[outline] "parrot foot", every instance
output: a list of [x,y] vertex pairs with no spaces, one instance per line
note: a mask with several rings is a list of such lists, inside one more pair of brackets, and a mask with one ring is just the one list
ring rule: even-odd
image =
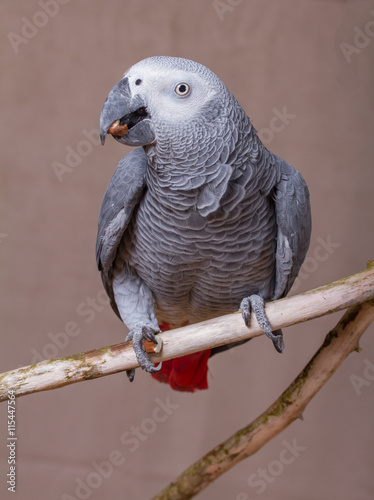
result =
[[[142,369],[150,373],[156,373],[161,369],[162,363],[160,363],[156,368],[153,363],[149,358],[145,350],[144,344],[144,340],[148,340],[156,344],[158,343],[154,333],[159,333],[159,329],[156,329],[149,324],[143,323],[139,323],[132,328],[126,338],[126,341],[133,340],[133,347],[139,364]],[[134,381],[135,369],[131,369],[126,371],[128,377],[130,382]]]
[[283,339],[283,335],[280,329],[273,332],[270,324],[266,315],[264,307],[264,302],[263,298],[258,295],[252,295],[243,299],[240,305],[240,310],[246,326],[249,326],[249,321],[251,312],[252,310],[257,320],[259,326],[264,332],[273,342],[275,348],[277,352],[282,353],[284,349],[285,345]]

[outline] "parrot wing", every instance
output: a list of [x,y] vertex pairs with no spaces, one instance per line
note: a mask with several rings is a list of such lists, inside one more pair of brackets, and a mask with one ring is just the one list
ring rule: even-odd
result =
[[96,245],[96,259],[98,268],[101,273],[102,280],[105,288],[110,298],[112,307],[119,317],[119,313],[115,300],[112,285],[112,270],[118,247],[125,233],[132,215],[142,196],[146,187],[147,158],[142,148],[136,148],[124,157],[120,162],[109,184],[103,199],[100,210],[98,224],[98,231]]
[[278,233],[277,237],[276,268],[275,287],[273,301],[286,295],[292,286],[306,255],[310,243],[311,225],[311,212],[309,198],[309,192],[306,184],[300,173],[283,160],[281,160],[280,170],[281,176],[279,181],[275,187],[275,205]]

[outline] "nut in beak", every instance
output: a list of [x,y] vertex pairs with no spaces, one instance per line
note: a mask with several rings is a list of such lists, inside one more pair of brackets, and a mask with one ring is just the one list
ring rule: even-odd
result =
[[128,131],[128,127],[126,124],[122,125],[120,125],[120,120],[115,120],[117,121],[114,121],[108,130],[107,134],[111,134],[113,136],[119,136],[121,137],[125,135]]

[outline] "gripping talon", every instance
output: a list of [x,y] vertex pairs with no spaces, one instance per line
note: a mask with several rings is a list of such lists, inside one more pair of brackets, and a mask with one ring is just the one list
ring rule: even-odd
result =
[[[158,333],[160,330],[148,324],[137,324],[129,333],[126,338],[126,341],[131,340],[133,341],[133,347],[138,363],[142,369],[150,373],[157,373],[161,369],[162,363],[161,363],[156,367],[152,361],[149,358],[144,346],[144,340],[149,340],[155,344],[159,344],[154,333]],[[128,378],[131,383],[134,379],[136,369],[131,369],[126,371]]]
[[273,344],[278,353],[282,353],[285,346],[281,329],[272,332],[271,326],[266,315],[264,307],[264,302],[263,298],[258,295],[252,295],[243,299],[240,305],[240,310],[246,326],[249,326],[249,322],[251,310],[252,310],[255,316],[259,326],[264,332],[273,342]]

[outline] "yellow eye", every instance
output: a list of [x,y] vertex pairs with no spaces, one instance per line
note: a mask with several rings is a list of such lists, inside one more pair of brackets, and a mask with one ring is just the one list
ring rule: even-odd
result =
[[190,89],[189,85],[186,83],[179,83],[175,88],[175,92],[180,96],[185,96],[189,93]]

